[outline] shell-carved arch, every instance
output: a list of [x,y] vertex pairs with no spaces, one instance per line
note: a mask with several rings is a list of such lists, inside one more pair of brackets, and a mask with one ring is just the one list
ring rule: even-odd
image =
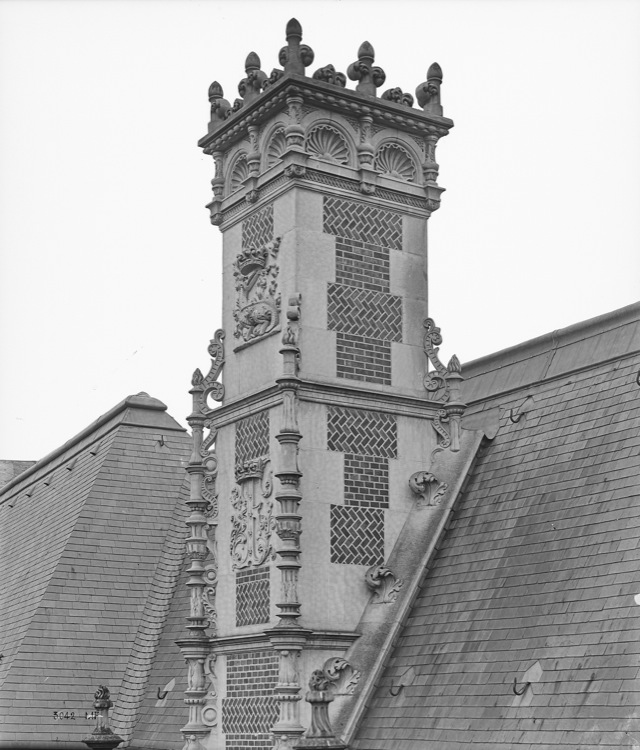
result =
[[243,187],[244,180],[248,177],[250,172],[247,160],[247,152],[242,150],[235,155],[228,171],[227,186],[227,194],[232,194]]
[[374,158],[374,167],[381,175],[412,183],[418,183],[420,173],[419,162],[412,150],[407,145],[396,140],[385,140],[376,147]]
[[311,156],[330,163],[348,166],[352,165],[354,148],[350,137],[338,126],[334,122],[316,121],[309,129],[305,137],[305,150]]
[[286,149],[285,126],[284,122],[278,122],[266,133],[263,139],[261,148],[263,153],[263,170],[267,169],[280,160]]

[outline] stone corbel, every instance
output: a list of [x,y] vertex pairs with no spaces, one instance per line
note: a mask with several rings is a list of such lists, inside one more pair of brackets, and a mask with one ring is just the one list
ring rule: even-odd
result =
[[432,473],[425,471],[420,471],[413,474],[409,480],[409,486],[411,490],[417,497],[416,506],[419,508],[436,506],[440,504],[442,498],[448,487],[448,485],[439,481]]
[[376,604],[381,604],[390,603],[396,600],[400,589],[403,585],[404,581],[397,578],[389,568],[379,565],[374,565],[365,572],[365,583],[377,598]]

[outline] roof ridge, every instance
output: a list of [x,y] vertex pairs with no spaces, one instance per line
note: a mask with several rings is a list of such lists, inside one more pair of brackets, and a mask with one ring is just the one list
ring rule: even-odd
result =
[[[167,411],[167,407],[163,402],[143,392],[137,394],[128,396],[95,420],[66,442],[37,461],[31,466],[8,482],[0,490],[0,496],[4,495],[10,490],[45,466],[51,463],[75,446],[112,421],[111,429],[127,423],[126,418],[129,409],[158,412]],[[166,429],[173,429],[185,432],[187,431],[176,422],[176,427],[166,426]],[[121,418],[115,421],[117,417]]]
[[[529,358],[531,354],[554,353],[557,349],[570,343],[569,339],[581,333],[586,335],[573,340],[583,340],[604,332],[613,330],[634,321],[640,319],[640,301],[615,310],[541,335],[520,343],[472,360],[463,365],[463,373],[466,378],[479,376],[489,371],[495,367],[488,367],[481,369],[483,364],[488,365],[503,366],[496,361],[507,359],[508,355],[522,353],[522,357],[512,360],[519,361]],[[634,351],[640,351],[640,339]]]

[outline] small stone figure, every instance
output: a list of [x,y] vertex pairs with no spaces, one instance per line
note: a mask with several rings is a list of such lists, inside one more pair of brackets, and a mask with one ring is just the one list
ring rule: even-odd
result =
[[267,79],[267,75],[261,69],[261,62],[259,56],[254,52],[250,52],[245,61],[245,67],[246,77],[242,79],[238,85],[238,91],[245,105],[249,103],[259,96],[264,83]]
[[230,103],[223,97],[224,93],[221,85],[215,80],[209,87],[208,97],[211,107],[210,121],[207,129],[211,132],[226,119],[228,113],[231,107]]

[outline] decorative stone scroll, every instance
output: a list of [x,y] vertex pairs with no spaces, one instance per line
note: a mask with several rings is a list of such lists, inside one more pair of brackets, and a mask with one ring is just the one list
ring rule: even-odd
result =
[[372,592],[377,600],[373,603],[380,604],[391,603],[397,599],[398,594],[404,583],[403,579],[398,579],[389,568],[381,565],[375,565],[368,569],[365,574],[365,583]]
[[449,398],[449,391],[446,380],[447,368],[443,365],[438,356],[439,346],[443,341],[440,328],[436,326],[433,318],[426,318],[423,324],[425,329],[423,341],[423,347],[428,359],[434,367],[435,371],[427,371],[423,379],[424,386],[432,399],[437,401],[446,402]]
[[447,489],[448,485],[439,481],[436,476],[429,472],[425,471],[420,471],[413,474],[409,480],[409,486],[411,490],[418,498],[415,505],[420,508],[439,505],[443,496]]
[[280,245],[280,238],[279,237],[259,247],[244,248],[233,264],[236,294],[236,304],[233,314],[236,325],[234,336],[244,342],[248,342],[266,335],[276,328],[280,322],[280,309],[281,299],[277,291],[277,281],[279,269],[276,261]]

